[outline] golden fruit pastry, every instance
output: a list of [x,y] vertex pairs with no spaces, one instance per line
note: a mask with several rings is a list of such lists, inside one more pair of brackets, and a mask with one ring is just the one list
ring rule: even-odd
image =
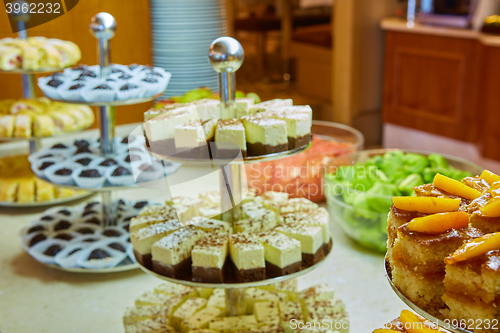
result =
[[50,39],[43,37],[31,37],[26,40],[15,38],[8,38],[0,39],[0,69],[7,71],[16,69],[33,70],[38,70],[46,68],[52,68],[56,67],[61,68],[67,67],[76,64],[81,58],[81,53],[79,47],[74,43],[57,39]]
[[69,132],[81,130],[91,125],[94,121],[94,115],[91,109],[87,106],[54,102],[44,97],[34,99],[8,100],[0,101],[0,137],[15,137],[19,138],[42,137],[51,136],[63,132]]
[[32,171],[26,155],[17,155],[0,158],[0,202],[19,203],[29,203],[53,200],[59,198],[67,198],[73,196],[82,194],[84,192],[75,190],[59,188],[37,178]]

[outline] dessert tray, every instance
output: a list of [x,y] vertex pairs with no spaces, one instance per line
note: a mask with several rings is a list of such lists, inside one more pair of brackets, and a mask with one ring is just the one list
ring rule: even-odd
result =
[[392,276],[390,266],[386,259],[385,264],[385,268],[386,276],[391,287],[395,293],[407,306],[418,314],[423,317],[429,321],[450,332],[455,333],[472,333],[474,332],[459,327],[461,323],[452,323],[449,319],[447,320],[439,319],[420,308],[411,301],[396,287],[392,281]]
[[327,321],[330,325],[331,332],[348,332],[349,322],[344,303],[339,299],[334,297],[334,291],[332,287],[326,284],[315,285],[304,290],[298,291],[296,279],[269,285],[265,288],[249,288],[244,291],[244,295],[247,301],[245,305],[245,314],[235,317],[227,316],[226,310],[225,293],[223,289],[213,289],[198,288],[168,283],[159,284],[153,291],[148,291],[136,299],[133,306],[127,308],[123,317],[123,322],[126,333],[139,331],[146,328],[170,333],[181,332],[215,332],[233,330],[239,332],[256,332],[261,333],[284,332],[295,332],[298,321],[306,328],[307,323]]
[[117,218],[114,225],[103,227],[102,204],[96,201],[82,204],[78,206],[64,207],[54,207],[44,212],[39,219],[32,221],[29,226],[21,231],[22,244],[27,253],[36,260],[51,267],[72,272],[99,273],[116,272],[138,268],[134,258],[129,236],[129,228],[130,220],[139,214],[140,210],[152,202],[144,201],[128,201],[121,199],[113,202],[113,207],[117,212]]
[[29,157],[33,172],[40,178],[57,185],[74,189],[87,188],[94,190],[121,189],[128,188],[140,183],[144,183],[156,180],[174,172],[179,168],[180,164],[165,162],[161,163],[148,154],[140,137],[129,136],[124,138],[114,137],[115,154],[104,156],[100,155],[100,142],[96,139],[88,139],[76,140],[72,143],[58,143],[49,148],[43,148]]

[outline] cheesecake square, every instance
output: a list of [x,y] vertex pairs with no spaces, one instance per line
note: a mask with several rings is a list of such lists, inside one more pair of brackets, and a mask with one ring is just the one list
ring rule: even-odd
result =
[[167,235],[181,228],[181,224],[178,220],[174,219],[169,221],[148,226],[131,233],[130,237],[134,250],[134,254],[137,261],[146,268],[151,269],[152,265],[151,257],[152,245]]
[[132,322],[126,325],[125,326],[125,333],[175,333],[176,331],[169,324],[168,318],[162,317],[157,317],[155,318]]
[[265,279],[265,266],[264,247],[259,241],[256,235],[247,233],[238,233],[230,235],[229,240],[229,251],[234,273],[238,282],[248,282],[261,280]]
[[261,225],[260,231],[265,231],[273,229],[278,223],[278,216],[275,210],[267,207],[263,204],[256,201],[251,201],[242,204],[241,209],[242,219],[246,219],[250,221],[250,223],[257,225]]
[[177,214],[162,214],[160,215],[147,215],[141,216],[141,215],[131,218],[129,229],[131,233],[132,233],[141,229],[152,225],[161,223],[165,222],[169,220],[177,219]]
[[329,253],[332,247],[332,241],[330,229],[329,218],[329,213],[325,208],[321,207],[307,212],[298,212],[290,213],[282,215],[283,223],[287,224],[290,223],[295,223],[307,225],[318,226],[322,227],[323,245],[323,249],[326,256]]
[[209,329],[217,331],[225,331],[223,332],[232,331],[242,331],[246,329],[255,328],[258,326],[255,316],[251,315],[245,315],[241,316],[237,316],[218,318],[212,319],[209,324]]
[[285,235],[275,231],[271,231],[258,234],[259,241],[261,242],[264,247],[266,264],[266,278],[272,278],[289,274],[299,271],[301,268],[302,259],[301,252],[301,243],[296,239],[285,236]]
[[234,159],[239,156],[240,152],[242,157],[247,157],[247,141],[245,130],[245,128],[240,120],[236,119],[224,119],[218,121],[215,132],[215,145],[211,145],[213,157],[214,156],[219,159]]
[[167,304],[171,304],[181,300],[178,296],[165,294],[152,291],[148,291],[135,300],[135,307],[146,306],[161,306]]
[[181,305],[174,311],[170,319],[170,322],[173,327],[179,331],[186,332],[182,328],[183,321],[195,315],[199,311],[206,306],[207,300],[203,298],[193,297],[194,298],[189,298]]
[[173,202],[168,202],[164,205],[149,205],[145,207],[141,210],[139,214],[140,216],[151,215],[175,214],[175,208],[173,204]]
[[250,114],[251,110],[250,108],[254,105],[254,100],[251,98],[236,98],[235,101],[235,118],[240,118],[242,117]]
[[314,210],[320,207],[315,203],[305,198],[292,198],[285,202],[279,204],[279,212],[280,214],[284,214],[298,212],[306,212]]
[[192,316],[185,319],[181,325],[181,332],[194,332],[199,329],[208,328],[209,323],[214,319],[223,315],[222,310],[216,307],[207,306],[196,313]]
[[192,269],[193,281],[211,283],[223,283],[226,272],[226,261],[228,253],[228,243],[229,235],[226,233],[211,233],[198,240],[191,253],[192,259]]
[[213,294],[208,298],[207,307],[209,306],[212,307],[216,307],[222,310],[223,311],[225,311],[226,307],[226,299],[225,290],[223,289],[214,289]]
[[292,327],[292,319],[296,323],[303,322],[303,313],[302,308],[300,302],[292,301],[285,301],[279,303],[280,317],[281,325],[286,333],[293,333],[296,331]]
[[334,289],[329,285],[324,283],[320,283],[322,284],[315,285],[302,291],[298,293],[299,298],[304,301],[324,301],[333,300],[334,296]]
[[149,306],[127,307],[127,308],[123,317],[123,322],[125,326],[128,324],[135,322],[149,319],[153,319],[159,317],[165,317],[165,306],[157,305],[155,306]]
[[165,104],[160,108],[152,108],[144,112],[144,121],[148,121],[148,120],[158,116],[166,113],[175,109],[184,108],[184,109],[189,105],[186,103],[173,103],[169,104]]
[[203,201],[200,199],[191,197],[183,196],[179,196],[172,199],[180,221],[184,223],[195,216],[199,215],[199,208],[203,206]]
[[204,234],[206,233],[191,226],[187,226],[170,234],[153,244],[152,249],[152,264],[153,270],[159,274],[174,278],[181,278],[191,273],[191,252],[196,243]]
[[247,142],[248,154],[250,156],[257,156],[270,154],[285,151],[288,149],[288,144],[286,122],[282,120],[265,116],[253,115],[242,117]]
[[202,123],[198,120],[193,120],[175,127],[175,131],[174,138],[176,150],[176,156],[187,158],[202,159],[209,159],[210,157],[209,148]]
[[275,111],[264,112],[267,116],[285,121],[286,122],[288,142],[288,149],[295,149],[303,146],[308,144],[311,140],[312,114],[297,112]]
[[216,118],[216,119],[220,118],[220,104],[219,100],[213,99],[206,98],[198,100],[192,101],[190,104],[194,105],[200,120],[203,121]]
[[254,308],[253,312],[257,320],[260,325],[265,324],[269,324],[274,323],[279,324],[279,315],[280,317],[278,305],[276,302],[268,301],[264,302],[257,302],[254,304]]
[[274,99],[272,100],[264,101],[260,103],[255,104],[249,108],[251,108],[251,113],[263,112],[270,109],[273,109],[281,107],[289,107],[293,105],[293,100],[291,99]]
[[169,295],[176,295],[181,296],[185,298],[190,297],[197,297],[198,295],[196,288],[179,284],[167,282],[165,282],[155,287],[155,293],[159,293]]
[[172,155],[176,153],[175,142],[175,129],[178,125],[186,123],[193,120],[197,120],[198,118],[195,107],[191,105],[185,107],[172,110],[151,119],[145,122],[144,126],[146,134],[147,142],[152,152],[167,155]]
[[289,300],[288,294],[284,292],[272,291],[267,290],[259,288],[249,288],[245,290],[245,301],[247,305],[247,314],[253,314],[254,308],[255,303],[260,302],[264,302],[268,301],[276,303],[287,301]]
[[322,260],[325,256],[323,249],[323,231],[321,227],[299,224],[290,223],[281,225],[275,228],[275,230],[289,237],[297,240],[301,243],[302,261],[302,267],[305,268],[312,266]]
[[184,222],[184,225],[190,225],[196,228],[206,232],[225,233],[232,233],[232,224],[218,220],[207,218],[200,216],[196,216]]

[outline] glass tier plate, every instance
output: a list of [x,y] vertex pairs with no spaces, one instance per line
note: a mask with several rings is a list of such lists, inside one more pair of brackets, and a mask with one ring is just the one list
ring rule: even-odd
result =
[[82,104],[90,106],[100,106],[104,107],[109,106],[118,106],[131,105],[143,103],[152,101],[158,98],[166,92],[166,91],[156,94],[157,95],[141,98],[135,99],[121,100],[106,102],[94,102],[76,101],[57,99],[51,99],[54,101],[71,104]]
[[12,202],[8,202],[0,201],[0,207],[21,208],[31,208],[49,206],[54,205],[58,205],[82,199],[90,196],[94,194],[93,192],[84,192],[84,193],[65,198],[57,198],[57,199],[38,202],[24,203]]
[[474,333],[468,330],[457,327],[453,327],[448,323],[442,320],[435,317],[424,310],[420,308],[416,305],[410,300],[396,287],[392,281],[392,277],[391,270],[386,258],[385,264],[385,268],[386,276],[391,287],[398,297],[411,309],[421,316],[435,324],[448,331],[454,333]]
[[40,263],[48,267],[59,270],[67,272],[76,273],[97,274],[101,274],[114,273],[123,272],[138,269],[139,265],[136,263],[129,262],[131,263],[126,263],[113,268],[96,269],[74,268],[64,268],[59,265]]
[[281,152],[264,155],[244,157],[243,159],[238,158],[234,159],[205,159],[187,158],[176,156],[167,156],[160,153],[156,153],[152,152],[148,149],[151,155],[161,160],[166,160],[166,161],[179,163],[185,165],[197,165],[201,166],[205,165],[217,165],[240,164],[245,164],[265,162],[286,158],[294,155],[304,151],[309,148],[312,144],[312,138],[309,143],[298,148]]
[[189,280],[176,279],[161,275],[139,264],[139,268],[148,274],[153,276],[159,279],[170,282],[189,286],[193,287],[210,288],[220,288],[227,289],[244,288],[259,287],[286,281],[292,279],[297,278],[314,270],[320,266],[321,264],[325,263],[332,253],[333,247],[328,254],[319,262],[314,265],[294,273],[274,278],[257,281],[241,283],[208,283],[196,282]]

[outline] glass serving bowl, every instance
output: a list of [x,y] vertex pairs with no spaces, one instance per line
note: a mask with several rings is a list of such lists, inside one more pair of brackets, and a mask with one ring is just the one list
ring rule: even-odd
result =
[[248,187],[256,190],[258,194],[269,191],[287,192],[292,198],[301,197],[317,202],[324,201],[322,173],[321,169],[329,158],[357,151],[363,148],[364,138],[361,132],[348,126],[331,122],[321,121],[312,121],[312,127],[313,141],[312,146],[305,151],[290,157],[268,162],[254,163],[245,166]]
[[[387,218],[390,208],[387,210],[387,203],[392,204],[392,196],[367,193],[363,191],[356,193],[357,190],[347,189],[334,180],[324,177],[324,188],[328,209],[333,220],[339,224],[345,233],[364,247],[383,253],[386,253],[387,229]],[[325,174],[335,173],[340,166],[349,166],[358,163],[364,163],[370,158],[379,155],[383,155],[390,151],[401,151],[405,153],[414,153],[426,156],[432,153],[420,151],[399,149],[377,149],[373,150],[366,150],[340,156],[329,160],[324,169]],[[370,198],[374,202],[380,202],[380,209],[377,211],[359,208],[345,202],[342,195],[344,191],[350,191],[354,194],[362,193]],[[439,154],[445,158],[449,165],[457,169],[470,172],[474,175],[480,174],[483,169],[478,165],[463,159],[449,155]]]

